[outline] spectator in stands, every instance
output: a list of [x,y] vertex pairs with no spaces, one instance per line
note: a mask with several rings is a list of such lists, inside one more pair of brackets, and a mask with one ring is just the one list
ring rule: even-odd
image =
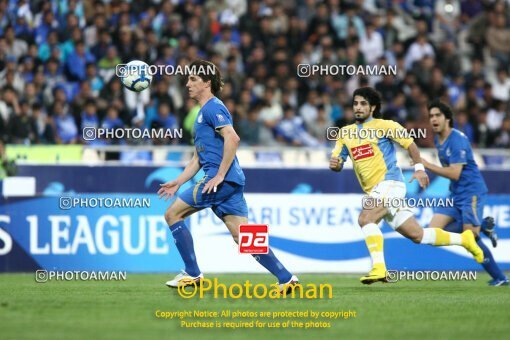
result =
[[352,105],[345,105],[343,108],[343,114],[340,118],[335,121],[334,125],[339,128],[349,125],[353,123],[354,123],[354,113],[352,109]]
[[502,129],[501,131],[496,138],[496,143],[495,143],[497,147],[506,148],[510,148],[510,117],[506,117],[508,118],[505,118],[502,125]]
[[363,21],[357,14],[357,9],[355,4],[347,2],[343,4],[343,9],[342,14],[338,14],[332,17],[332,25],[336,33],[338,39],[344,44],[345,44],[349,35],[349,28],[354,26],[354,32],[355,36],[360,37],[365,35],[365,25]]
[[394,97],[398,90],[398,84],[394,81],[394,77],[390,75],[384,75],[381,81],[376,84],[375,89],[380,93],[383,100],[383,101],[387,102],[391,101],[393,97]]
[[416,35],[416,28],[414,24],[414,19],[409,15],[397,7],[388,9],[386,15],[386,24],[383,29],[384,33],[385,47],[390,48],[396,42],[402,42],[412,38]]
[[43,101],[43,93],[38,93],[34,84],[32,83],[26,83],[25,86],[23,93],[22,98],[25,101],[30,105],[32,105],[36,103],[42,103]]
[[472,145],[473,144],[475,143],[475,131],[470,122],[469,124],[468,118],[465,112],[461,110],[459,110],[455,115],[454,124],[454,128],[464,133]]
[[449,100],[451,104],[454,108],[464,108],[466,101],[466,90],[465,92],[463,77],[459,75],[448,82],[447,89]]
[[[191,144],[191,131],[197,111],[195,105],[189,105],[185,86],[185,77],[155,78],[150,90],[138,94],[124,89],[115,74],[116,65],[137,58],[158,65],[185,65],[197,58],[208,59],[218,64],[226,81],[221,100],[235,106],[236,124],[248,120],[247,113],[256,102],[267,102],[266,97],[273,96],[259,115],[261,136],[250,143],[275,145],[273,130],[282,118],[281,106],[290,105],[305,122],[305,130],[318,136],[318,105],[323,104],[327,115],[340,124],[347,122],[350,111],[337,109],[351,106],[349,92],[367,82],[380,89],[390,110],[397,107],[399,119],[416,123],[422,120],[423,105],[438,95],[460,110],[465,110],[469,123],[474,126],[477,146],[490,147],[506,144],[498,139],[505,127],[501,115],[508,115],[509,95],[508,82],[510,13],[508,3],[501,0],[490,2],[448,0],[432,1],[401,1],[395,4],[382,1],[360,1],[248,2],[231,0],[214,7],[205,2],[175,4],[171,1],[60,1],[56,7],[49,1],[23,1],[0,6],[0,129],[1,138],[7,138],[7,126],[20,110],[18,101],[25,100],[30,104],[37,123],[41,143],[53,143],[51,127],[63,119],[54,119],[52,106],[57,102],[80,124],[86,101],[94,101],[99,117],[113,107],[126,127],[142,123],[146,126],[155,117],[160,102],[167,102],[186,134],[183,143]],[[297,77],[296,66],[303,63],[365,65],[398,65],[398,75],[394,77],[323,76]],[[503,109],[495,109],[494,100],[502,100]],[[309,96],[317,98],[314,103],[308,101]],[[36,112],[33,108],[36,104],[42,105]],[[404,95],[404,109],[399,105]]]
[[395,95],[392,100],[388,104],[386,108],[383,112],[383,118],[393,120],[398,122],[404,125],[409,119],[405,105],[405,94],[399,91]]
[[299,116],[303,119],[304,123],[308,126],[312,125],[317,118],[318,114],[318,108],[317,108],[320,103],[320,98],[317,92],[313,90],[308,93],[306,102],[299,108]]
[[6,47],[5,54],[14,58],[18,59],[24,55],[28,52],[28,45],[26,41],[16,38],[15,32],[13,26],[7,26],[4,30],[4,34],[6,41]]
[[90,51],[99,62],[106,56],[110,47],[114,47],[112,45],[112,39],[110,34],[108,30],[105,28],[98,33],[97,43],[92,46],[90,50]]
[[360,37],[360,49],[364,55],[365,59],[367,63],[372,65],[377,64],[378,59],[383,56],[384,52],[384,44],[382,36],[379,32],[376,31],[376,27],[375,22],[371,21],[366,25],[366,31],[365,35]]
[[308,127],[308,132],[309,130],[311,136],[315,139],[322,145],[327,145],[328,142],[327,137],[327,129],[333,126],[333,122],[332,122],[328,113],[327,112],[326,108],[322,103],[318,107],[318,113],[317,120],[312,125]]
[[494,21],[489,22],[489,26],[486,32],[485,36],[488,46],[493,57],[499,62],[501,66],[508,66],[510,63],[510,28],[507,24],[507,19],[504,13],[494,13]]
[[193,134],[194,124],[200,110],[200,106],[196,102],[190,98],[188,98],[185,103],[183,110],[184,114],[185,112],[185,117],[183,121],[183,138],[184,142],[193,145]]
[[426,89],[426,93],[427,93],[429,98],[436,98],[443,97],[447,95],[447,90],[443,73],[439,67],[435,67],[432,71],[432,74],[429,85]]
[[238,47],[238,44],[232,30],[232,27],[228,26],[222,26],[221,33],[219,39],[213,45],[213,51],[217,53],[223,57],[223,58],[227,58],[230,52],[231,48]]
[[10,118],[14,116],[19,114],[20,110],[19,102],[18,97],[14,88],[10,87],[3,87],[3,96],[0,102],[0,116],[3,117],[5,124],[7,125]]
[[84,106],[84,110],[81,114],[81,120],[79,128],[82,133],[84,128],[90,128],[97,129],[99,126],[99,119],[97,115],[97,110],[96,105],[94,100],[87,100]]
[[161,102],[158,106],[158,115],[152,123],[152,128],[159,129],[161,128],[166,129],[176,129],[178,126],[178,122],[175,116],[171,113],[169,105],[165,102]]
[[106,116],[102,122],[101,127],[104,129],[113,130],[124,127],[124,123],[123,122],[119,117],[119,113],[117,109],[113,107],[110,107],[107,111]]
[[7,63],[5,73],[5,78],[0,80],[0,87],[11,87],[17,93],[22,92],[24,87],[24,81],[20,73],[16,68],[13,57],[7,57]]
[[50,58],[52,50],[55,48],[58,48],[58,35],[56,31],[52,30],[47,33],[47,39],[40,43],[38,49],[38,57],[44,62],[45,62]]
[[46,144],[55,144],[55,135],[53,119],[44,112],[43,113],[43,108],[41,104],[37,103],[32,105],[32,116],[34,120],[37,132],[37,135],[40,142]]
[[413,66],[415,62],[422,60],[425,56],[429,56],[433,58],[435,57],[435,53],[432,45],[428,41],[428,37],[424,34],[419,34],[415,42],[411,44],[406,54],[405,59],[405,66],[408,71]]
[[54,119],[56,130],[56,134],[55,139],[58,144],[76,144],[78,139],[78,129],[75,122],[73,117],[69,114],[64,105],[61,101],[57,101],[53,106],[53,110],[52,115]]
[[[171,131],[172,135],[178,127],[178,122],[175,116],[170,111],[170,107],[166,102],[161,102],[158,106],[158,114],[156,118],[152,121],[151,128],[157,130]],[[178,139],[160,138],[162,139],[158,139],[157,144],[178,144]]]
[[508,75],[508,70],[504,67],[500,67],[497,72],[497,77],[492,82],[492,91],[494,99],[501,100],[499,101],[509,102],[510,98],[510,78]]
[[[84,31],[84,40],[87,47],[92,47],[96,45],[101,43],[100,40],[101,33],[107,31],[108,27],[106,19],[104,15],[98,15],[93,18],[93,23],[86,27]],[[95,55],[97,61],[99,60],[98,56]],[[95,54],[92,51],[90,52]]]
[[86,67],[87,63],[92,63],[96,61],[93,55],[86,51],[84,41],[78,41],[75,46],[75,51],[68,56],[66,67],[67,73],[70,80],[79,81],[84,81],[86,78]]
[[98,96],[104,85],[104,83],[102,79],[97,74],[97,69],[95,64],[93,63],[88,63],[86,66],[86,80],[90,85],[93,96],[96,97]]
[[322,30],[321,26],[325,26],[326,32],[329,37],[333,31],[333,27],[332,27],[330,22],[330,18],[327,5],[324,3],[318,3],[314,16],[310,20],[308,24],[307,34],[308,40],[313,43],[317,43],[321,35],[320,31]]
[[260,115],[260,105],[255,105],[250,107],[248,111],[247,116],[240,121],[239,126],[239,134],[241,141],[241,145],[254,146],[260,145],[260,135],[262,128],[262,123],[259,117]]
[[437,64],[440,68],[445,76],[451,77],[455,77],[461,74],[461,60],[458,54],[454,41],[448,40],[442,43],[438,51],[437,56]]
[[466,87],[471,87],[474,85],[474,81],[479,78],[483,78],[484,77],[483,68],[483,62],[481,59],[475,58],[471,61],[471,67],[469,71],[464,75],[464,80]]
[[274,130],[280,121],[283,117],[283,111],[281,105],[273,98],[274,94],[274,89],[267,87],[264,92],[264,97],[262,109],[260,111],[260,118],[263,125],[261,133],[262,135],[260,140],[267,145],[275,145],[274,134]]
[[480,148],[484,148],[488,147],[491,143],[492,142],[492,138],[487,125],[487,113],[485,110],[479,112],[476,117],[477,118],[476,131],[476,138],[477,146]]
[[503,121],[505,117],[505,103],[499,100],[494,100],[493,105],[487,112],[487,126],[491,134],[495,135],[501,129]]
[[296,116],[292,107],[288,106],[284,108],[284,115],[282,119],[275,128],[275,132],[277,140],[285,145],[294,146],[319,146],[319,142],[308,133],[305,128],[304,123],[302,118]]
[[46,64],[45,77],[45,82],[49,89],[53,89],[57,84],[64,84],[66,81],[66,79],[62,73],[62,69],[61,69],[59,60],[55,58],[49,58]]
[[19,112],[13,116],[9,120],[9,124],[8,128],[10,139],[9,137],[9,142],[15,144],[23,144],[27,145],[37,143],[38,141],[38,135],[37,130],[34,119],[31,115],[29,103],[23,100],[19,104]]
[[118,54],[117,50],[115,46],[109,46],[104,57],[100,59],[98,63],[99,71],[99,75],[103,78],[106,83],[110,81],[115,74],[115,66],[123,62],[122,61]]
[[151,96],[151,98],[155,103],[157,105],[164,103],[169,106],[171,112],[175,112],[175,106],[172,98],[170,95],[170,84],[166,78],[161,78],[157,83],[153,85]]
[[435,18],[433,28],[434,37],[437,42],[442,42],[449,39],[453,39],[456,37],[458,30],[460,26],[460,21],[461,9],[459,0],[436,0],[435,3],[434,12]]
[[234,94],[237,97],[239,93],[238,91],[242,88],[242,84],[245,79],[240,71],[239,73],[237,57],[231,56],[227,58],[227,63],[226,72],[222,75],[225,83],[231,83],[233,88]]

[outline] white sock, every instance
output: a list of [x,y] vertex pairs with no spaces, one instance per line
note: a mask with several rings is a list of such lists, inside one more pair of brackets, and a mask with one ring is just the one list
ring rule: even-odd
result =
[[456,245],[462,245],[462,238],[461,234],[449,232],[443,230],[438,228],[433,228],[429,227],[423,229],[423,237],[420,243],[423,244],[428,244],[437,246]]
[[436,232],[434,228],[424,228],[423,231],[423,235],[422,239],[420,243],[423,244],[428,244],[433,245],[435,244],[436,236]]
[[453,245],[462,245],[462,239],[461,234],[455,233],[450,233],[450,244]]

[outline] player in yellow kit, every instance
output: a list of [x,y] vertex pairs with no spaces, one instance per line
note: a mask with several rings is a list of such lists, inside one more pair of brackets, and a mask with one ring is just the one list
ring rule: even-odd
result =
[[418,148],[401,125],[393,121],[374,118],[378,116],[381,105],[381,100],[377,91],[369,87],[356,89],[353,95],[353,108],[356,123],[340,129],[337,141],[330,160],[330,170],[340,172],[348,155],[352,159],[355,172],[363,190],[369,195],[363,199],[363,208],[358,219],[372,260],[372,270],[360,279],[362,283],[369,284],[379,281],[387,282],[385,262],[383,248],[383,236],[378,226],[379,222],[383,219],[395,230],[415,243],[428,244],[436,246],[461,245],[471,253],[480,264],[483,260],[483,252],[477,244],[472,231],[467,230],[461,234],[450,233],[438,228],[431,227],[423,229],[417,222],[411,210],[403,205],[392,205],[387,203],[404,199],[406,195],[406,187],[401,170],[397,164],[394,141],[407,150],[415,166],[415,171],[410,181],[417,179],[422,188],[426,188],[429,184],[429,180],[422,163]]

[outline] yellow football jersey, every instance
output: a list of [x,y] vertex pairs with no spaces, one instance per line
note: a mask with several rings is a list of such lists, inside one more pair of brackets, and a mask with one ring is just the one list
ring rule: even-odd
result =
[[355,172],[363,190],[368,193],[380,182],[384,180],[391,180],[404,181],[401,169],[397,166],[396,151],[393,141],[406,149],[414,142],[405,128],[395,121],[371,118],[362,124],[352,124],[344,127],[338,131],[339,133],[335,147],[332,153],[332,157],[341,157],[341,162],[345,162],[348,155],[351,158]]

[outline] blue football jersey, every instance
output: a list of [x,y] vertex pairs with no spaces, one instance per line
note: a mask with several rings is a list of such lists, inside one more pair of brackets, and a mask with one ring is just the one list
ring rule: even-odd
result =
[[459,180],[455,181],[451,180],[450,189],[452,196],[456,201],[462,201],[465,199],[470,199],[474,195],[481,195],[488,192],[485,182],[474,159],[473,153],[468,139],[463,133],[454,128],[444,143],[440,145],[437,134],[434,139],[440,161],[444,168],[452,164],[463,164],[463,166]]
[[[194,124],[194,142],[201,166],[209,179],[213,178],[217,173],[223,157],[224,145],[224,138],[219,134],[218,129],[224,126],[232,125],[232,117],[222,101],[214,96],[200,110]],[[245,185],[245,176],[239,164],[237,157],[235,157],[225,177],[225,181],[233,182],[241,185]]]

